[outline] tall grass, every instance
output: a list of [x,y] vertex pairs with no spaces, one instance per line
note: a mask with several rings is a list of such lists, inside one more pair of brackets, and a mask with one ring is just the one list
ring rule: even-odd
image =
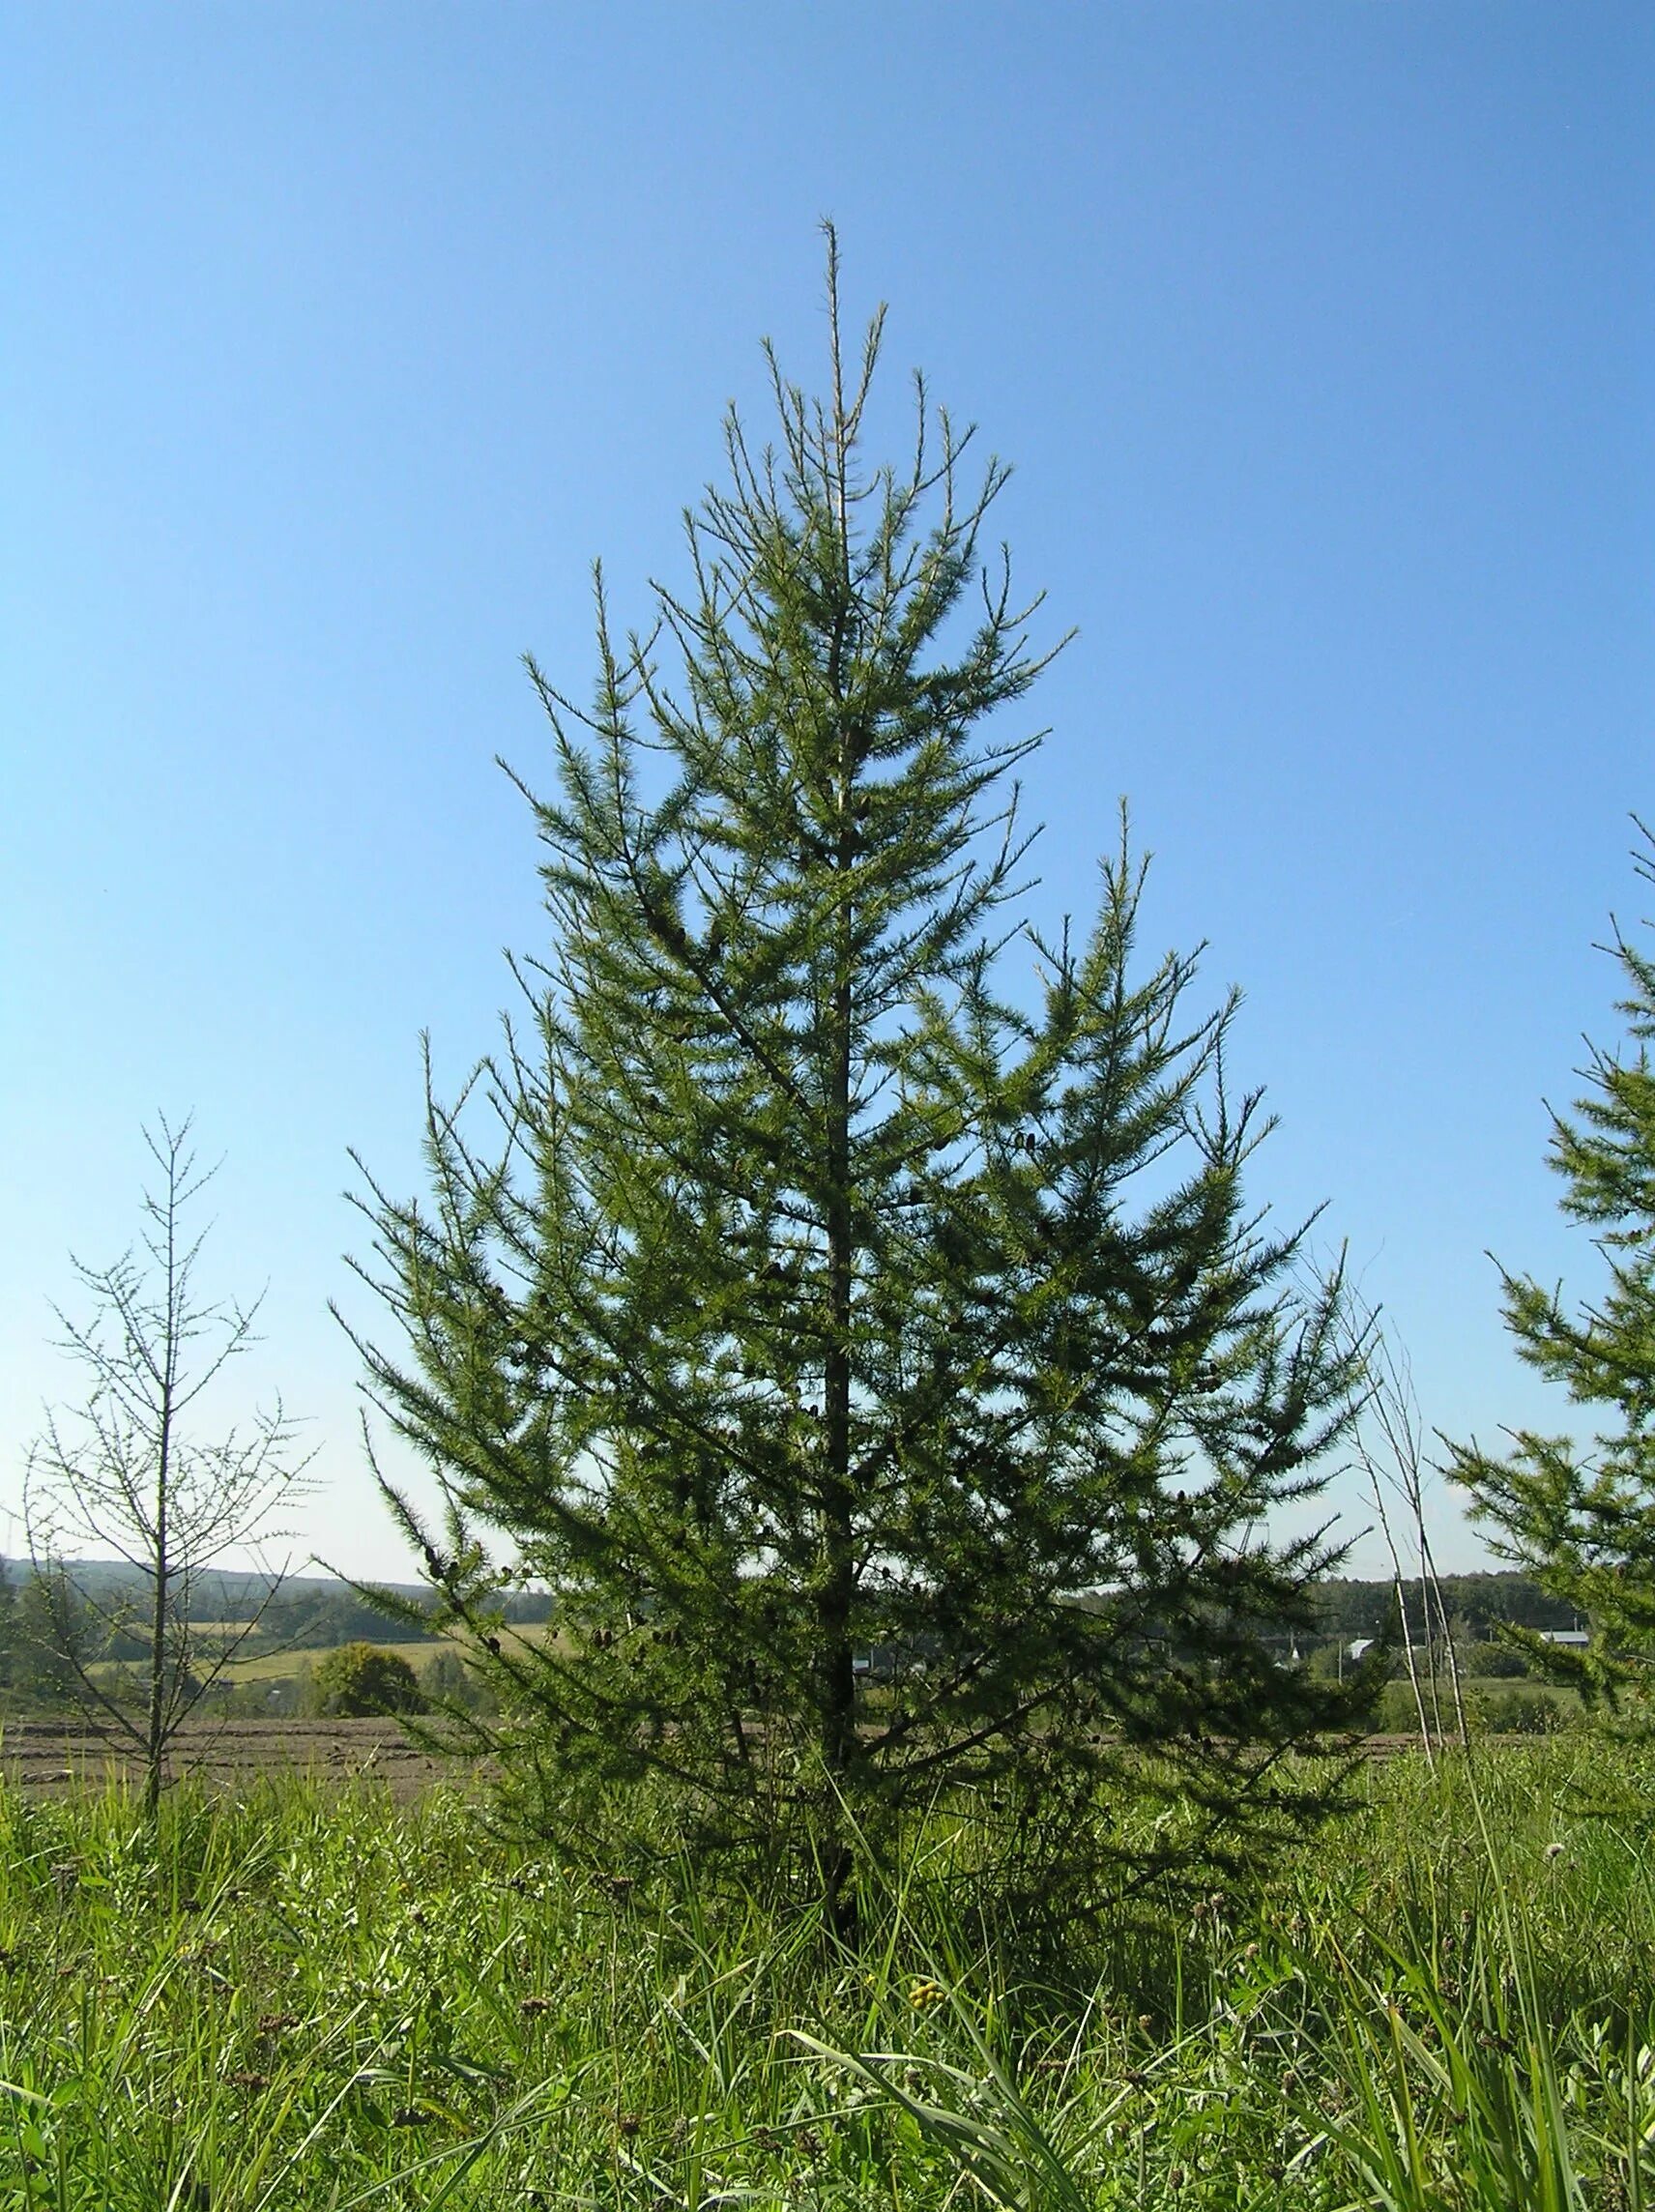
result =
[[1655,1777],[1634,1755],[1571,1740],[1500,1753],[1477,1769],[1402,1761],[1369,1777],[1367,1806],[1253,1895],[1106,1911],[1058,1958],[967,1909],[941,1823],[863,1908],[864,1940],[853,1956],[803,1914],[710,1894],[665,1842],[655,1881],[580,1882],[485,1832],[473,1806],[444,1794],[401,1812],[366,1790],[339,1797],[295,1781],[214,1800],[180,1790],[153,1832],[118,1791],[0,1806],[0,2205],[8,2212],[343,2212],[358,2206],[941,2207],[974,2200],[1019,2207],[1411,2208],[1641,2207],[1655,2137],[1655,1890],[1647,1849]]

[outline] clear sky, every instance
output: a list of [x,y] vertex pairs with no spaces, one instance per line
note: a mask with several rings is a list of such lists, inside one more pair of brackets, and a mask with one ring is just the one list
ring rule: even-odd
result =
[[73,1297],[68,1257],[112,1258],[135,1233],[143,1120],[193,1108],[204,1152],[225,1154],[204,1283],[267,1297],[263,1345],[222,1405],[278,1386],[320,1450],[302,1545],[359,1572],[401,1570],[356,1443],[353,1354],[325,1310],[363,1232],[345,1202],[353,1145],[393,1189],[416,1184],[421,1028],[450,1073],[487,1047],[508,989],[500,947],[537,944],[535,842],[495,752],[537,778],[547,750],[520,654],[578,692],[592,672],[589,563],[601,554],[621,619],[646,615],[645,579],[682,577],[679,515],[717,469],[724,404],[763,417],[762,335],[807,383],[825,361],[819,218],[837,219],[851,313],[889,301],[886,422],[897,427],[909,366],[1017,468],[1000,514],[1022,578],[1078,636],[1030,705],[1052,734],[1025,778],[1041,840],[1038,912],[1087,911],[1121,794],[1155,860],[1149,944],[1209,942],[1205,979],[1246,991],[1234,1058],[1281,1115],[1253,1187],[1286,1216],[1320,1204],[1412,1360],[1426,1420],[1459,1434],[1563,1413],[1507,1351],[1488,1257],[1589,1287],[1591,1249],[1556,1216],[1543,1100],[1573,1096],[1582,1031],[1614,1037],[1608,916],[1637,917],[1628,811],[1654,814],[1655,10],[1588,0],[1026,5],[677,0],[657,5],[14,4],[0,17],[0,537],[4,870],[0,872],[0,1508],[13,1507],[43,1400],[73,1395],[47,1301]]

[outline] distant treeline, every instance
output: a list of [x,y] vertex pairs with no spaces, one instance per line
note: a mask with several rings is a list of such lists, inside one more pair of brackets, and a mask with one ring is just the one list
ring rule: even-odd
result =
[[[1549,1595],[1524,1574],[1510,1570],[1439,1576],[1437,1589],[1455,1643],[1493,1644],[1502,1623],[1541,1631],[1568,1630],[1583,1624],[1573,1607]],[[1341,1641],[1379,1636],[1395,1622],[1397,1592],[1395,1581],[1335,1580],[1321,1585],[1317,1597],[1328,1636]],[[1416,1634],[1424,1617],[1425,1586],[1418,1580],[1404,1585],[1404,1596],[1410,1623]],[[1433,1600],[1433,1627],[1437,1623]]]
[[[347,1585],[307,1581],[285,1586],[266,1613],[262,1631],[273,1641],[300,1649],[330,1646],[360,1640],[384,1644],[413,1642],[430,1633],[429,1628],[397,1615],[387,1614]],[[518,1591],[506,1594],[500,1604],[507,1622],[533,1623],[547,1620],[553,1608],[550,1593]],[[430,1593],[419,1586],[387,1585],[387,1590],[428,1615],[431,1609]],[[239,1616],[228,1613],[216,1616],[227,1620]]]
[[[429,1632],[416,1621],[387,1614],[347,1584],[332,1577],[295,1577],[285,1581],[265,1613],[261,1637],[296,1649],[322,1648],[363,1639],[383,1644],[415,1642]],[[1501,1623],[1542,1630],[1572,1629],[1580,1622],[1570,1606],[1549,1596],[1524,1575],[1510,1571],[1447,1575],[1438,1579],[1441,1602],[1456,1643],[1494,1644]],[[1381,1635],[1395,1623],[1396,1588],[1393,1581],[1333,1580],[1319,1586],[1318,1600],[1322,1635],[1330,1644]],[[191,1611],[195,1620],[233,1622],[249,1618],[263,1601],[267,1584],[249,1574],[215,1570],[198,1578]],[[80,1587],[105,1601],[128,1584],[135,1600],[141,1596],[141,1577],[117,1562],[80,1562],[73,1570]],[[514,1591],[502,1599],[506,1620],[519,1624],[545,1621],[554,1602],[549,1592]],[[421,1585],[389,1584],[382,1586],[422,1614],[430,1610],[430,1594]],[[31,1577],[28,1562],[0,1560],[0,1585],[18,1594]],[[1405,1585],[1406,1604],[1415,1633],[1424,1617],[1422,1585],[1417,1581]]]
[[[282,1583],[275,1598],[266,1605],[269,1581],[249,1574],[216,1570],[199,1575],[192,1594],[191,1616],[197,1622],[239,1622],[250,1618],[264,1606],[261,1639],[297,1649],[321,1648],[362,1639],[383,1644],[417,1641],[429,1632],[421,1625],[384,1612],[347,1584],[334,1578],[292,1577]],[[103,1604],[129,1588],[135,1603],[143,1597],[144,1580],[136,1571],[118,1562],[75,1562],[72,1574],[81,1589]],[[549,1592],[518,1591],[506,1594],[501,1605],[507,1621],[531,1624],[548,1618],[553,1606]],[[29,1561],[0,1559],[0,1607],[25,1589],[33,1572]],[[422,1585],[389,1584],[381,1586],[399,1599],[428,1614],[432,1598]],[[137,1656],[140,1644],[131,1653],[112,1649],[111,1657]]]

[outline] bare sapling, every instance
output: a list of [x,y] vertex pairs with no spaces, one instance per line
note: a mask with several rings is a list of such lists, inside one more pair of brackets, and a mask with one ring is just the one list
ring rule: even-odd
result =
[[[28,1456],[23,1512],[31,1564],[45,1600],[41,1638],[58,1660],[89,1723],[108,1739],[131,1747],[142,1761],[146,1811],[158,1807],[170,1745],[263,1623],[289,1568],[268,1564],[263,1548],[289,1533],[275,1524],[302,1491],[309,1455],[294,1456],[295,1426],[278,1402],[211,1439],[197,1435],[193,1417],[206,1391],[253,1342],[259,1305],[203,1298],[194,1282],[205,1233],[187,1234],[186,1216],[218,1168],[197,1168],[188,1118],[176,1127],[161,1118],[143,1134],[160,1179],[143,1194],[141,1242],[106,1267],[72,1262],[90,1311],[84,1322],[54,1308],[64,1332],[60,1346],[91,1378],[87,1396],[74,1409],[52,1409]],[[204,1578],[236,1555],[251,1561],[235,1620],[203,1619]]]

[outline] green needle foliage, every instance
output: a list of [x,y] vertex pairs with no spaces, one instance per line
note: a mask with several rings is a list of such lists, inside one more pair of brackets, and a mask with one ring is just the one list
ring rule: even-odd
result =
[[[1608,1411],[1616,1424],[1599,1431],[1586,1450],[1570,1438],[1517,1431],[1510,1455],[1497,1458],[1471,1445],[1452,1446],[1455,1477],[1471,1492],[1473,1515],[1495,1528],[1498,1555],[1523,1563],[1544,1589],[1577,1607],[1592,1622],[1593,1644],[1585,1654],[1562,1652],[1529,1632],[1510,1634],[1588,1694],[1614,1703],[1629,1690],[1645,1705],[1655,1650],[1655,1072],[1648,1050],[1655,1037],[1655,960],[1617,929],[1611,948],[1630,987],[1618,1009],[1627,1020],[1629,1044],[1616,1055],[1592,1046],[1576,1120],[1554,1115],[1550,1163],[1565,1182],[1564,1211],[1591,1227],[1608,1270],[1608,1294],[1573,1314],[1556,1290],[1501,1269],[1507,1324],[1524,1360],[1565,1387],[1574,1404]],[[1646,850],[1634,859],[1640,879],[1655,883],[1655,840],[1640,823]]]
[[[1024,850],[1010,775],[1036,740],[982,736],[1040,671],[1003,565],[985,572],[981,539],[1004,469],[965,486],[963,436],[918,393],[917,445],[906,468],[867,468],[857,445],[881,335],[875,319],[856,377],[843,376],[831,240],[832,392],[816,403],[773,371],[778,444],[760,454],[731,419],[728,482],[687,522],[693,589],[658,592],[656,629],[620,644],[599,606],[597,695],[583,711],[530,667],[552,727],[558,796],[536,798],[550,946],[517,971],[530,1009],[452,1108],[427,1092],[428,1195],[407,1204],[369,1181],[377,1262],[363,1266],[406,1338],[400,1353],[364,1342],[371,1395],[447,1492],[447,1531],[428,1529],[388,1482],[391,1506],[422,1549],[449,1625],[469,1628],[514,1721],[502,1744],[540,1823],[570,1848],[617,1849],[594,1810],[603,1785],[653,1778],[675,1791],[686,1836],[787,1866],[837,1896],[857,1855],[939,1797],[984,1818],[983,1856],[1060,1908],[1096,1891],[1101,1853],[1135,1870],[1208,1862],[1221,1835],[1291,1827],[1322,1794],[1280,1755],[1346,1717],[1339,1690],[1278,1663],[1333,1555],[1320,1533],[1273,1543],[1268,1517],[1318,1489],[1358,1378],[1337,1277],[1321,1281],[1243,1200],[1243,1169],[1268,1123],[1222,1080],[1234,1004],[1189,1012],[1193,958],[1135,959],[1142,870],[1121,840],[1090,932],[1046,944],[1005,918]],[[482,1545],[498,1536],[556,1593],[555,1636],[501,1637]],[[997,958],[1014,941],[1031,953],[1032,1006],[997,989]],[[1168,1809],[1145,1823],[1114,1786],[1126,1769]]]

